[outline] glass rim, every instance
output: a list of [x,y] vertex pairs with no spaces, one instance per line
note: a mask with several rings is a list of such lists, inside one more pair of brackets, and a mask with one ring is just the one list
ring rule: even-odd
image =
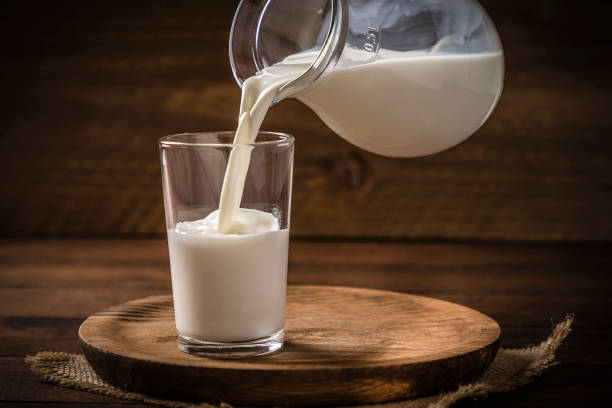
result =
[[225,143],[217,141],[212,142],[203,142],[185,141],[186,137],[201,136],[231,136],[235,135],[236,131],[212,131],[208,132],[190,132],[167,135],[159,139],[159,146],[167,148],[178,147],[222,147],[245,146],[258,147],[273,146],[277,146],[285,144],[290,145],[294,143],[295,138],[289,134],[280,132],[260,131],[257,135],[262,135],[275,136],[274,140],[256,141],[252,143],[248,143],[234,144],[233,141]]

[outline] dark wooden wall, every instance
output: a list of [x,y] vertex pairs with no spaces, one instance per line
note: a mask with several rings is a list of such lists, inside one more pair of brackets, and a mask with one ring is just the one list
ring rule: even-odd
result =
[[[297,136],[292,231],[295,238],[330,237],[543,241],[610,241],[612,237],[612,113],[610,1],[520,0],[510,1],[488,0],[482,2],[497,24],[506,50],[507,73],[504,93],[498,107],[486,125],[465,143],[449,151],[420,159],[387,159],[358,150],[334,136],[308,108],[291,99],[272,109],[263,129],[291,132]],[[0,141],[0,235],[61,235],[96,236],[164,234],[164,222],[156,139],[171,132],[234,129],[240,92],[231,75],[227,54],[228,31],[237,1],[61,1],[19,2],[2,6],[0,31],[2,99]]]

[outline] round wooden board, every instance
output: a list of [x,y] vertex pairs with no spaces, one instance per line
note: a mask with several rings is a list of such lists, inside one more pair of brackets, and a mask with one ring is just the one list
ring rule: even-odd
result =
[[475,379],[490,365],[499,347],[500,327],[494,320],[472,309],[436,299],[387,291],[329,286],[289,286],[287,294],[285,344],[280,351],[270,355],[239,360],[217,360],[192,356],[181,352],[177,347],[171,296],[156,296],[132,301],[90,316],[80,327],[79,334],[81,344],[88,361],[100,376],[108,382],[119,387],[169,399],[225,402],[242,405],[316,405],[363,404],[403,399],[435,393]]

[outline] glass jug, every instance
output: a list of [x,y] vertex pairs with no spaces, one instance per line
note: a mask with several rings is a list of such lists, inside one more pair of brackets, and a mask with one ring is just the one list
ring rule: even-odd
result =
[[352,144],[374,153],[394,157],[413,157],[431,154],[450,148],[469,137],[484,123],[494,109],[503,88],[504,64],[502,46],[493,23],[476,0],[241,0],[235,15],[230,36],[230,61],[235,78],[240,85],[248,78],[265,70],[269,74],[283,64],[302,64],[302,74],[279,89],[272,104],[289,97],[295,97],[307,105],[336,133]]

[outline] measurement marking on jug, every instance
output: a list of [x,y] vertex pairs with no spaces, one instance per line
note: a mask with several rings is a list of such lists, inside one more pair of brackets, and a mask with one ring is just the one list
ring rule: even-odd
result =
[[373,27],[368,27],[368,30],[366,34],[365,39],[364,49],[369,52],[377,52],[379,47],[379,36],[380,38],[379,28]]

